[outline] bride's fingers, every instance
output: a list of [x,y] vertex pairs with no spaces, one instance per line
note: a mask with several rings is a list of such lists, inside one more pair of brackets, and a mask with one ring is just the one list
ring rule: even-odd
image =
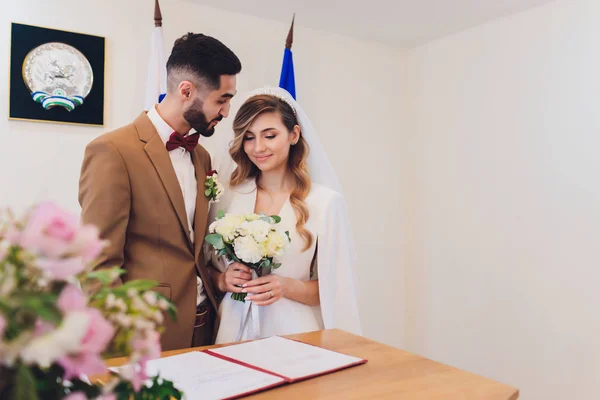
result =
[[248,281],[252,279],[252,275],[249,273],[242,271],[236,271],[234,274],[235,277]]
[[250,288],[250,287],[259,286],[267,284],[271,282],[273,278],[272,276],[268,275],[269,276],[260,277],[256,279],[246,282],[245,287]]
[[231,285],[235,288],[235,292],[239,293],[242,292],[242,286],[246,281],[242,279],[237,279],[237,278],[232,280]]
[[244,285],[243,292],[254,295],[259,294],[263,294],[268,292],[274,289],[273,284],[269,282],[264,284],[256,286],[248,286],[248,282]]

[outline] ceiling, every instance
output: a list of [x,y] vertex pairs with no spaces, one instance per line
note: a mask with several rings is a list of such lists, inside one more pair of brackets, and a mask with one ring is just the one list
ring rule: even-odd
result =
[[550,2],[555,0],[372,0],[366,1],[344,0],[187,0],[198,4],[289,23],[294,12],[296,13],[296,23],[302,26],[335,33],[364,40],[378,42],[400,48],[409,48],[515,13]]

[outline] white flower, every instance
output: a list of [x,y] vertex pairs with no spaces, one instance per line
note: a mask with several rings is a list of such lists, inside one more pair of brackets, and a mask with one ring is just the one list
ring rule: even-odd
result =
[[263,256],[263,252],[264,248],[257,243],[251,236],[242,236],[234,239],[234,250],[237,257],[243,261],[247,263],[256,263],[260,261]]
[[106,299],[105,306],[106,304],[106,308],[110,309],[116,307],[116,297],[113,293],[109,293]]
[[132,324],[132,317],[128,315],[121,313],[113,316],[113,319],[121,326],[127,328],[131,326]]
[[141,330],[152,330],[154,327],[153,323],[141,317],[139,317],[135,319],[134,323],[133,323],[136,329]]
[[133,298],[137,296],[138,295],[137,290],[133,289],[134,288],[129,288],[127,292],[128,297]]
[[267,240],[265,244],[266,252],[267,257],[279,256],[283,254],[287,247],[289,243],[288,236],[277,231],[272,231],[267,235]]
[[210,233],[216,233],[221,235],[226,242],[230,242],[234,240],[237,234],[237,230],[240,226],[245,220],[244,216],[232,215],[227,215],[222,218],[213,222],[209,228]]
[[0,279],[0,297],[8,297],[12,292],[15,288],[17,283],[16,276],[16,267],[10,263],[6,263],[4,268],[4,272]]
[[167,310],[169,308],[169,304],[168,301],[163,298],[160,298],[158,302],[158,305],[161,310]]
[[146,291],[143,296],[144,300],[151,306],[155,306],[157,303],[157,298],[156,293],[150,291]]
[[138,311],[143,314],[147,314],[151,311],[150,310],[146,303],[139,297],[133,297],[131,305],[134,310]]
[[259,215],[254,213],[250,213],[245,215],[245,219],[248,221],[254,221],[259,219],[260,217]]
[[155,321],[159,324],[162,324],[164,320],[163,314],[159,311],[157,311],[159,310],[155,311],[153,317]]
[[249,222],[243,222],[240,228],[240,232],[242,236],[250,235],[258,242],[263,242],[267,240],[267,236],[271,230],[271,224],[265,221],[259,219]]
[[123,299],[121,298],[117,298],[114,304],[115,307],[124,312],[125,311],[127,310],[127,306]]
[[26,365],[38,365],[43,368],[47,368],[58,359],[69,353],[72,353],[77,351],[83,338],[87,331],[88,325],[90,321],[90,316],[84,312],[71,312],[66,315],[58,329],[50,332],[44,335],[33,339],[21,352],[21,358]]

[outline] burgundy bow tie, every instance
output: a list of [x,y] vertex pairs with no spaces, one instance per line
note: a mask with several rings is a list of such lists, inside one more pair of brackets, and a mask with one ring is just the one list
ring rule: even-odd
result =
[[198,143],[199,139],[199,134],[195,133],[196,134],[184,136],[177,132],[173,132],[170,136],[169,140],[166,143],[166,148],[169,152],[177,148],[181,147],[185,149],[189,152],[192,152]]

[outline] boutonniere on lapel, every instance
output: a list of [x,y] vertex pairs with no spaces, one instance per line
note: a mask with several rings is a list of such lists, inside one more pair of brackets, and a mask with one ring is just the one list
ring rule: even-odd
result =
[[216,170],[212,170],[207,173],[205,184],[205,189],[204,193],[211,203],[217,203],[219,200],[224,190],[222,185],[218,179],[218,175]]

